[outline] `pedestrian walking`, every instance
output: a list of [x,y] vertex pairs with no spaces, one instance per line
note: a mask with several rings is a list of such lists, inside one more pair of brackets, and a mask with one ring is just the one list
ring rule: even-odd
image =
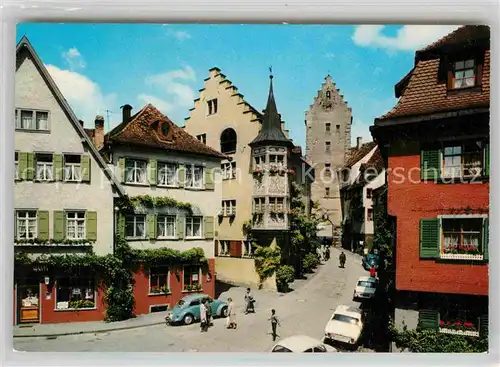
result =
[[237,327],[236,318],[236,314],[234,304],[232,298],[228,298],[228,307],[226,321],[226,327],[229,329],[236,329]]
[[271,317],[267,320],[271,322],[272,331],[272,335],[273,341],[275,341],[277,336],[277,327],[278,325],[281,326],[278,317],[277,318],[276,313],[275,309],[272,309],[271,312]]
[[207,300],[205,301],[206,315],[206,326],[207,330],[208,328],[211,324],[211,314],[212,314],[211,310],[211,306],[209,301]]
[[255,312],[254,305],[254,299],[250,288],[247,288],[247,289],[244,300],[245,300],[245,309],[244,313],[247,314],[250,312]]
[[376,270],[375,265],[372,265],[372,266],[369,271],[370,273],[370,277],[374,277],[375,279],[376,275]]
[[330,250],[327,246],[325,254],[326,261],[328,261],[330,257]]
[[345,267],[346,257],[346,256],[343,251],[342,251],[340,255],[339,256],[340,267],[343,268]]
[[206,330],[206,323],[207,319],[206,308],[205,304],[202,301],[200,304],[200,326],[201,332],[207,331]]

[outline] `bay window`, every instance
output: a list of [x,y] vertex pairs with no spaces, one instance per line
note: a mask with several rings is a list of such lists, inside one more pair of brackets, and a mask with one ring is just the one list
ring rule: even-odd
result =
[[265,205],[265,198],[254,198],[254,213],[261,213],[264,211]]
[[195,238],[201,238],[202,236],[202,217],[194,216],[190,216],[192,217],[186,217],[186,237]]
[[157,219],[157,232],[158,238],[175,238],[176,236],[176,216],[172,215],[167,215],[165,216],[158,216]]
[[125,217],[125,234],[127,238],[146,238],[145,226],[145,222],[146,218],[145,215],[129,215]]
[[125,164],[125,182],[135,184],[145,184],[147,176],[147,163],[146,161],[130,159],[126,159]]
[[203,176],[204,170],[202,166],[188,165],[186,165],[185,169],[186,181],[186,185],[184,186],[191,188],[203,188]]
[[178,165],[174,163],[159,163],[158,168],[158,185],[163,186],[177,186]]
[[95,277],[87,273],[76,276],[68,277],[61,277],[57,279],[56,286],[56,310],[96,308],[96,296]]

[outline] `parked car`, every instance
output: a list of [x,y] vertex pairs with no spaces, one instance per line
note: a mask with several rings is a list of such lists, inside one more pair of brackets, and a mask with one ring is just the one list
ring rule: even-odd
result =
[[324,344],[320,341],[305,335],[298,335],[296,336],[289,337],[282,340],[271,349],[271,353],[285,352],[292,353],[318,353],[333,352],[337,352],[337,349],[328,345]]
[[358,280],[357,284],[356,284],[353,296],[353,300],[362,299],[371,299],[375,297],[376,292],[378,285],[378,279],[373,277],[365,276],[361,276]]
[[362,260],[362,265],[365,270],[369,271],[372,266],[376,266],[375,267],[377,270],[379,268],[379,264],[380,258],[378,254],[370,253],[369,252]]
[[188,325],[194,322],[200,320],[200,303],[209,300],[211,307],[211,313],[212,317],[227,317],[228,307],[226,301],[212,299],[209,295],[197,293],[199,294],[191,294],[183,297],[167,315],[166,320],[168,324],[176,324],[181,323]]
[[338,305],[332,315],[325,328],[325,341],[336,341],[354,346],[357,345],[363,330],[362,312],[359,308],[343,305]]

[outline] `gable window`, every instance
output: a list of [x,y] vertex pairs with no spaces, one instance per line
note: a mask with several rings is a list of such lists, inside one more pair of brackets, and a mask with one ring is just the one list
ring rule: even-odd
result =
[[147,163],[146,161],[131,159],[126,159],[125,166],[125,183],[142,184],[146,183],[147,171]]
[[237,135],[234,129],[230,128],[226,128],[221,134],[220,138],[220,142],[221,152],[227,154],[236,152],[237,142]]
[[325,126],[325,130],[328,134],[331,130],[331,123],[326,123]]
[[222,211],[224,216],[232,216],[236,215],[236,200],[225,200],[223,201],[222,202]]
[[176,216],[174,215],[161,215],[157,217],[157,230],[158,238],[175,238],[176,236]]
[[195,188],[202,188],[203,186],[203,174],[204,170],[202,166],[188,165],[186,165],[185,175],[186,177],[186,187]]
[[33,239],[37,237],[37,211],[16,211],[16,231],[17,229],[16,237],[18,240],[27,239]]
[[236,162],[232,161],[233,162],[225,162],[221,164],[222,176],[223,180],[231,179],[235,179],[236,177]]
[[162,293],[164,294],[169,292],[169,270],[168,266],[162,265],[158,266],[151,266],[149,270],[149,294],[155,294]]
[[219,251],[218,255],[221,256],[230,256],[230,241],[228,240],[220,240],[219,243]]
[[202,133],[204,134],[200,134],[196,136],[197,139],[204,144],[206,144],[206,133]]
[[15,170],[14,174],[15,180],[18,180],[19,178],[19,156],[18,152],[15,152]]
[[127,238],[146,238],[145,226],[145,222],[146,218],[145,215],[129,215],[125,217],[125,234]]
[[193,288],[198,287],[201,285],[201,270],[200,266],[192,265],[194,266],[185,266],[183,270],[183,288],[184,290],[188,290]]
[[37,111],[31,110],[19,109],[15,111],[16,129],[25,130],[35,130],[48,131],[48,111]]
[[460,61],[454,63],[454,71],[453,78],[454,76],[453,87],[456,89],[471,87],[475,86],[475,62],[472,58],[468,60],[464,60]]
[[158,163],[158,186],[176,186],[177,184],[178,165],[174,163]]
[[195,238],[201,238],[202,234],[202,217],[196,216],[192,216],[190,217],[186,217],[186,237]]
[[457,177],[472,177],[481,175],[483,168],[483,145],[482,141],[473,141],[460,144],[451,144],[444,147],[443,152],[443,176],[448,178]]
[[207,101],[207,111],[208,115],[216,114],[218,109],[218,102],[216,98],[214,99],[210,99],[212,100]]
[[328,197],[330,196],[330,189],[331,188],[327,187],[325,189],[325,196]]
[[67,215],[66,220],[66,238],[71,240],[84,239],[86,238],[85,217],[85,211],[78,211],[72,212],[70,211],[65,214]]
[[327,141],[326,143],[325,141],[325,153],[329,154],[331,152],[330,147],[331,149],[331,142]]
[[53,180],[53,154],[48,154],[36,153],[36,179],[40,181],[48,181]]
[[81,175],[81,155],[64,155],[64,159],[65,181],[80,181],[82,176]]
[[373,210],[374,209],[371,208],[367,209],[367,221],[373,221]]

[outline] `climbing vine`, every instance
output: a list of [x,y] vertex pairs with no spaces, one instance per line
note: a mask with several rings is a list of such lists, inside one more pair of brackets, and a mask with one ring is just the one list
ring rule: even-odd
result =
[[280,265],[281,259],[281,250],[277,245],[275,248],[267,246],[260,246],[255,243],[252,245],[255,246],[254,255],[255,268],[259,278],[261,284],[268,278],[274,274]]
[[125,211],[133,211],[136,207],[142,206],[150,208],[165,207],[173,207],[184,210],[191,211],[192,207],[190,203],[185,202],[181,202],[169,197],[153,197],[149,195],[138,195],[140,196],[128,197],[128,196],[117,199],[117,206],[120,210]]

